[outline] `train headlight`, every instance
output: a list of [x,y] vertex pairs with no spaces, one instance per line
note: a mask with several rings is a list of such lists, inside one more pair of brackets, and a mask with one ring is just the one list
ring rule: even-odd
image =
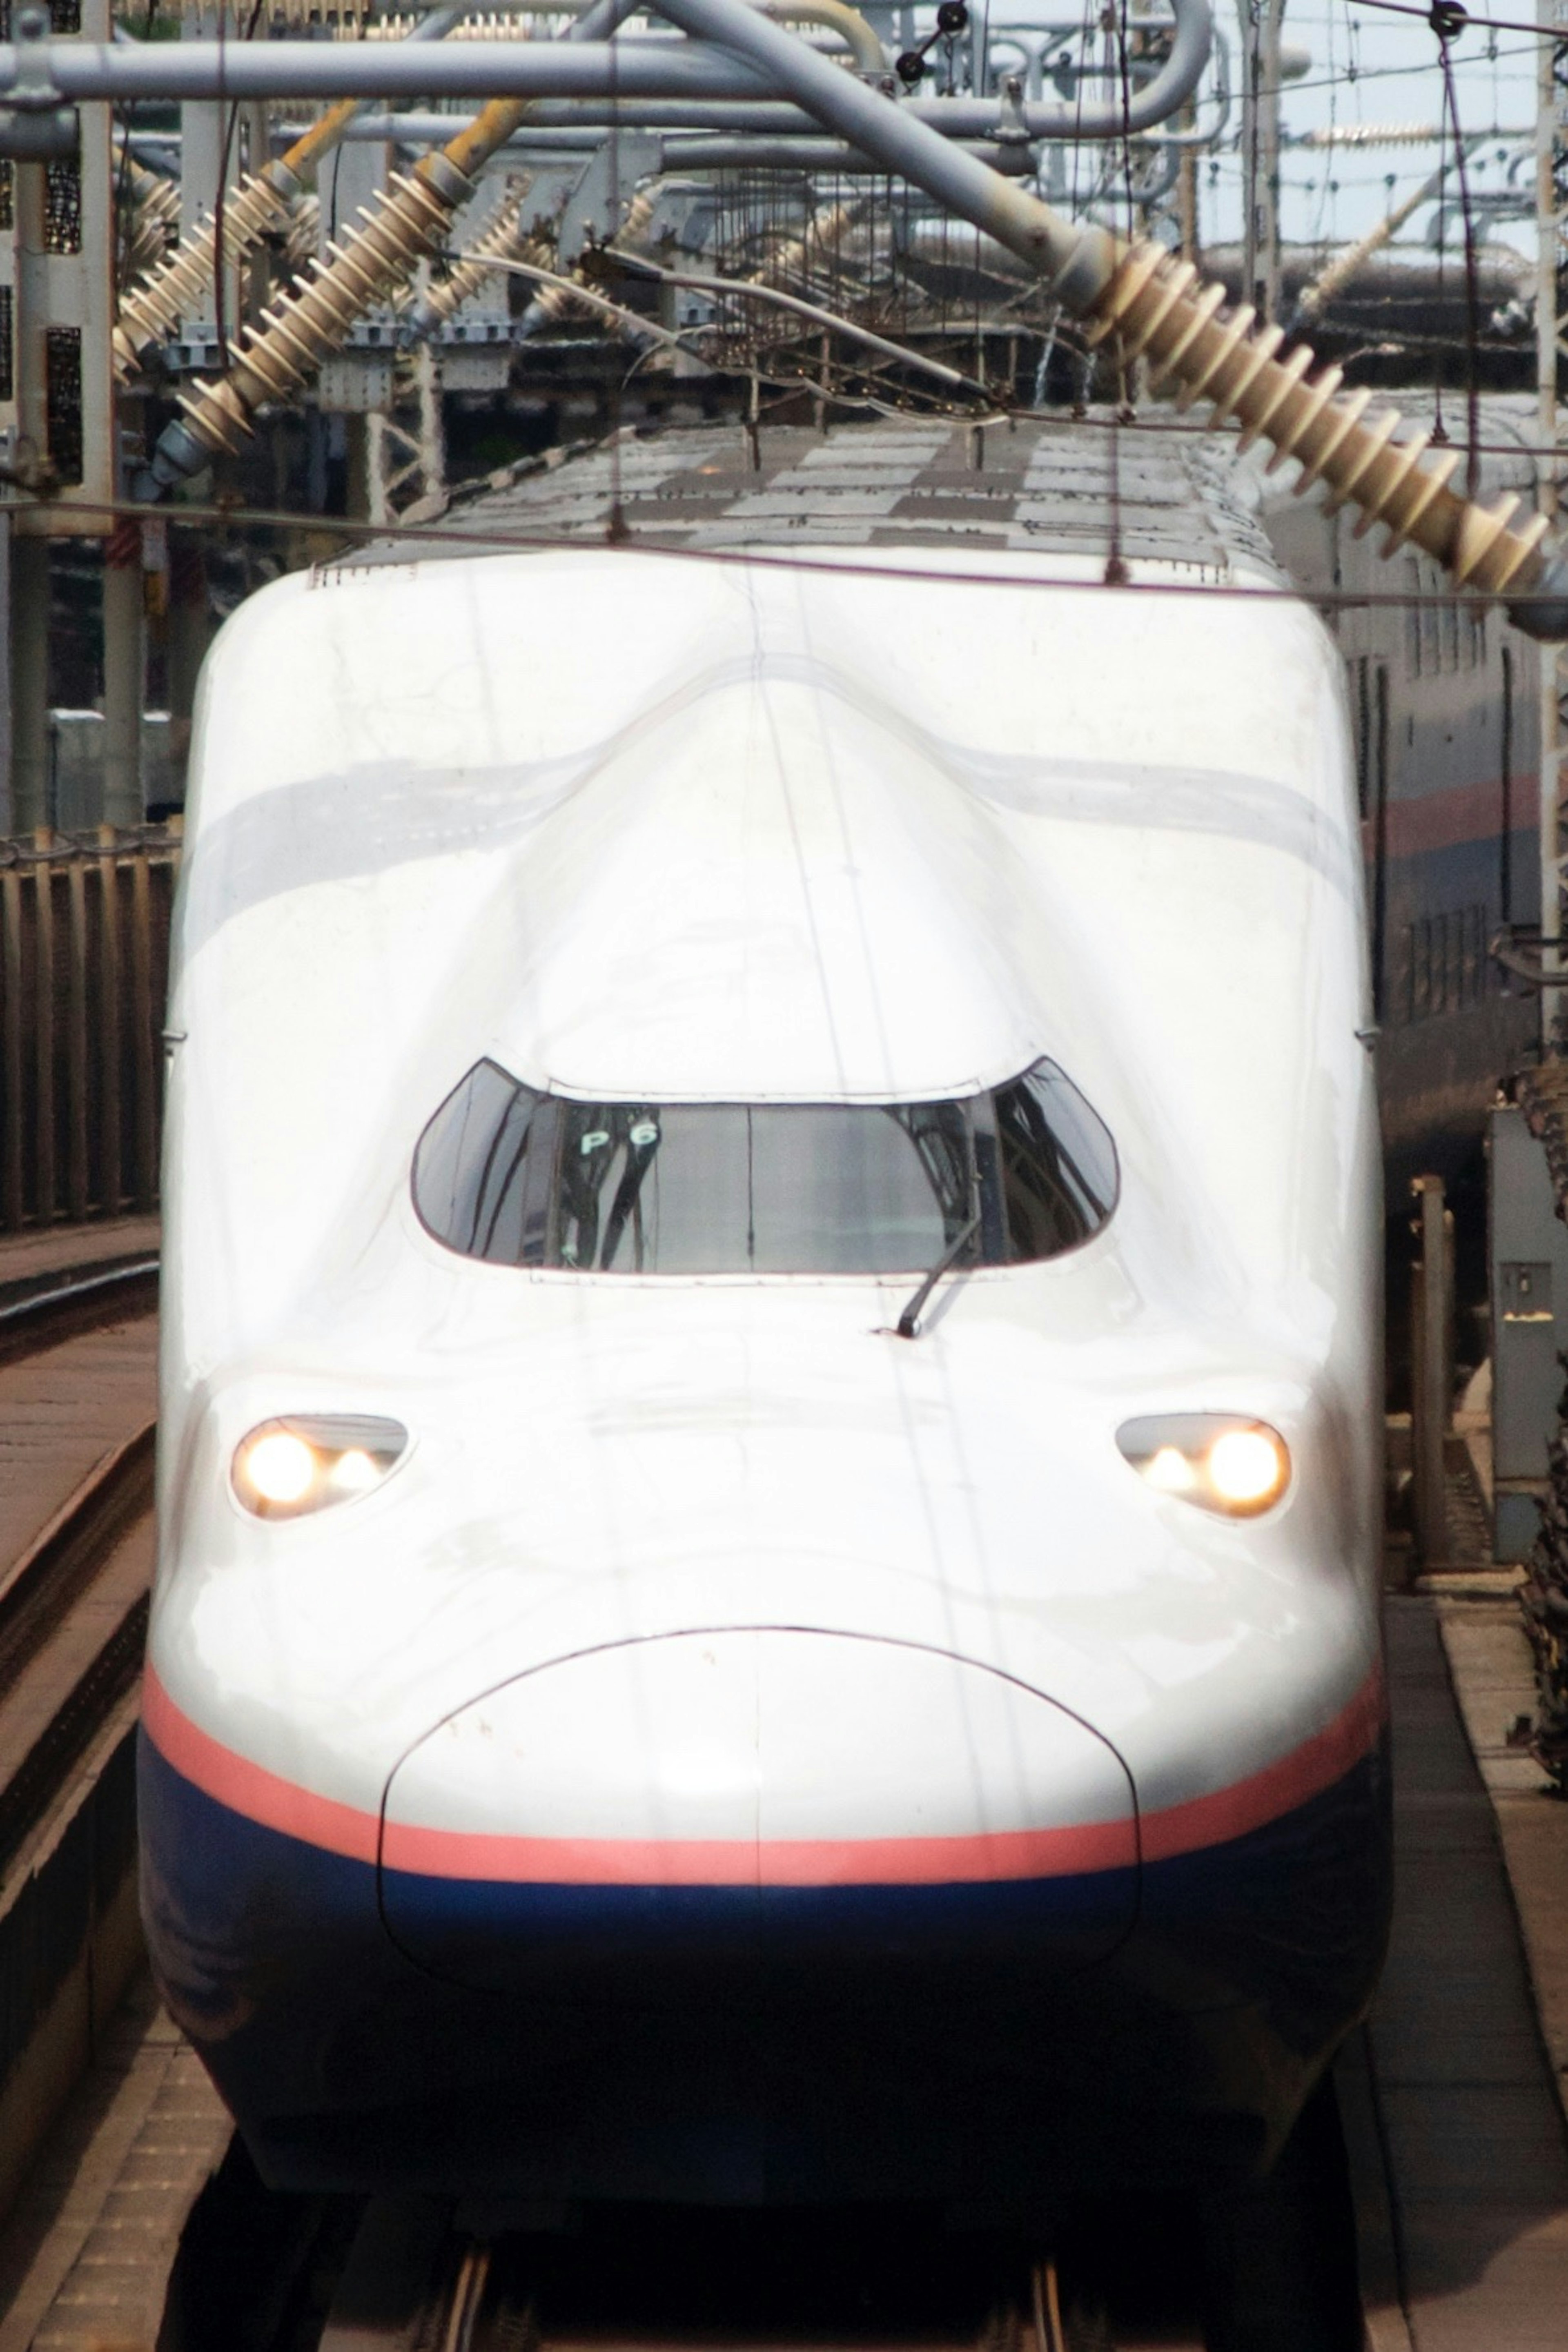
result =
[[277,1518],[302,1516],[351,1499],[376,1486],[398,1461],[407,1445],[407,1431],[398,1423],[379,1417],[301,1415],[271,1420],[250,1431],[237,1448],[231,1467],[235,1492],[246,1508],[259,1517]]
[[1140,1418],[1121,1425],[1116,1443],[1127,1462],[1153,1486],[1226,1517],[1253,1517],[1269,1509],[1285,1493],[1290,1479],[1290,1457],[1283,1438],[1268,1425],[1247,1417],[1207,1413],[1184,1413]]

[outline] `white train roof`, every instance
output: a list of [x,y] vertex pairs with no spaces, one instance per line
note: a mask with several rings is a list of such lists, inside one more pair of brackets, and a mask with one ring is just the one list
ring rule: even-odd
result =
[[[1358,850],[1336,655],[1316,619],[1237,548],[1206,567],[1133,556],[1134,593],[1102,587],[1104,556],[955,545],[914,565],[886,546],[813,548],[814,525],[800,561],[746,561],[624,544],[340,568],[282,580],[244,606],[213,649],[199,710],[173,1027],[182,1034],[186,1164],[222,1168],[214,1248],[231,1223],[252,1239],[212,1312],[231,1337],[276,1313],[289,1280],[405,1202],[413,1144],[444,1094],[485,1054],[530,1080],[595,1099],[922,1098],[973,1090],[1049,1054],[1068,1068],[1150,1181],[1209,1198],[1202,1220],[1278,1275],[1295,1198],[1320,1159],[1331,1192],[1349,1163],[1346,1133],[1304,1134],[1302,1085],[1344,1066],[1341,1109],[1353,1122],[1363,1004]],[[868,429],[857,462],[873,467],[889,441]],[[1181,528],[1208,533],[1207,509],[1189,500]]]
[[[593,541],[717,551],[833,546],[903,551],[1045,552],[1153,560],[1217,582],[1261,574],[1283,582],[1257,512],[1261,459],[1237,462],[1233,436],[1213,436],[1171,412],[1151,411],[1131,429],[1105,410],[1084,421],[1006,422],[979,428],[919,417],[831,427],[773,426],[751,435],[735,424],[623,433],[584,447],[559,447],[459,488],[439,528],[444,538],[487,546]],[[370,551],[359,561],[397,560],[394,548]]]

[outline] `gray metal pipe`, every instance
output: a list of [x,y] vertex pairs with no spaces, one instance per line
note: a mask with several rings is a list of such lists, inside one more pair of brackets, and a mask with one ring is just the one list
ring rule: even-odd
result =
[[[827,138],[751,138],[700,135],[666,137],[663,145],[663,169],[670,173],[745,169],[886,176],[887,166],[858,147]],[[1005,179],[1033,178],[1037,161],[1027,147],[973,142],[952,142],[951,152]]]
[[[537,130],[582,131],[585,143],[602,144],[607,128],[762,133],[765,135],[821,134],[815,119],[797,106],[764,100],[636,100],[612,109],[609,100],[538,100],[511,146],[536,143]],[[406,112],[366,112],[343,135],[351,141],[418,146],[444,143],[469,118],[424,110]]]
[[[43,43],[23,52],[29,71],[43,67],[50,79],[49,104],[99,101],[455,97],[743,97],[773,94],[734,57],[672,39],[597,41],[442,42],[169,42],[127,47],[75,42]],[[18,75],[18,49],[0,44],[0,104],[15,103]],[[823,58],[825,69],[848,83],[854,77]],[[37,104],[37,83],[26,82],[26,103]],[[805,47],[781,32],[790,47]]]
[[[781,136],[817,133],[820,126],[805,110],[779,100],[647,98],[628,100],[624,95],[616,99],[549,99],[538,100],[530,116],[531,124],[563,128],[631,126],[652,131],[697,131]],[[1016,136],[1016,117],[1009,114],[1004,121],[994,102],[944,99],[901,100],[900,112],[959,140],[997,142],[1005,131],[1020,149],[1031,149],[1041,142],[1032,133],[1025,140]],[[364,113],[343,135],[353,140],[392,139],[409,143],[444,142],[463,118],[423,111],[409,113]]]
[[[663,133],[655,173],[742,169],[882,175],[886,168],[858,149],[820,135],[794,138]],[[521,159],[594,154],[604,146],[604,130],[591,127],[540,127],[529,125],[500,152],[498,160],[514,164]],[[1009,178],[1030,175],[1035,160],[1028,147],[957,142],[961,151],[979,158],[993,171]],[[440,116],[383,117],[381,135],[397,144],[428,146],[437,140]]]
[[926,102],[943,109],[942,122],[950,136],[987,139],[1019,128],[1032,139],[1072,142],[1119,137],[1150,129],[1173,116],[1195,91],[1211,54],[1214,34],[1208,0],[1172,0],[1173,37],[1171,54],[1156,72],[1129,59],[1129,89],[1124,104],[1120,93],[1110,101],[1093,106],[1072,101],[1008,101],[1005,122],[1000,117],[998,99],[982,97],[954,98]]
[[[519,140],[531,138],[536,127],[591,131],[599,142],[611,127],[670,132],[695,131],[783,138],[802,135],[820,138],[822,126],[805,110],[783,101],[763,100],[636,100],[611,106],[609,100],[542,100],[531,111],[529,124]],[[440,144],[461,126],[464,117],[431,112],[405,114],[366,113],[344,135],[360,141],[391,140],[406,144]],[[919,116],[946,135],[995,139],[996,125],[994,118],[984,133],[950,131],[940,103]],[[1023,153],[1032,153],[1035,142],[1016,142]]]

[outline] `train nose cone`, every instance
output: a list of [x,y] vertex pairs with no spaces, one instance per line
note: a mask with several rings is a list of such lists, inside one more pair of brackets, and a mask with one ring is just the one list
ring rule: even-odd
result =
[[508,1681],[441,1722],[403,1759],[387,1787],[381,1859],[385,1919],[395,1939],[423,1964],[467,1983],[511,1984],[571,1965],[624,1960],[634,1984],[645,1961],[771,1961],[975,1956],[977,1935],[1027,1969],[1079,1965],[1111,1948],[1131,1927],[1138,1862],[1131,1783],[1115,1750],[1070,1712],[990,1669],[902,1643],[808,1632],[738,1630],[616,1644]]

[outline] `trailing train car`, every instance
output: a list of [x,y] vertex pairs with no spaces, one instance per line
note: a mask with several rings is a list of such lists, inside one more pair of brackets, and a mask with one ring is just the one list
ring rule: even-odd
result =
[[[354,563],[277,583],[225,628],[202,687],[171,1017],[158,1570],[142,1742],[144,1916],[159,1979],[274,2184],[482,2198],[521,2212],[624,2198],[724,2204],[902,2197],[1036,2220],[1089,2179],[1242,2177],[1275,2154],[1376,1980],[1390,1891],[1380,1642],[1380,1160],[1353,736],[1336,646],[1283,576],[1224,457],[1192,439],[1113,448],[1101,427],[986,436],[913,423],[784,436],[764,472],[720,430],[636,443],[458,516],[449,559]],[[1129,585],[1105,587],[1107,512]]]
[[[1346,664],[1367,885],[1382,1112],[1391,1204],[1401,1206],[1404,1179],[1426,1168],[1446,1175],[1479,1237],[1482,1131],[1500,1078],[1531,1055],[1541,1036],[1541,1000],[1489,953],[1499,932],[1540,922],[1539,793],[1539,649],[1510,626],[1499,608],[1454,595],[1432,560],[1407,549],[1384,562],[1379,535],[1358,535],[1354,512],[1326,516],[1321,497],[1295,500],[1285,475],[1262,516],[1279,560],[1304,592],[1331,597],[1334,630]],[[1537,501],[1533,403],[1493,395],[1479,404],[1485,495],[1511,490],[1530,508]],[[1429,402],[1415,401],[1412,422],[1429,429],[1437,422]]]

